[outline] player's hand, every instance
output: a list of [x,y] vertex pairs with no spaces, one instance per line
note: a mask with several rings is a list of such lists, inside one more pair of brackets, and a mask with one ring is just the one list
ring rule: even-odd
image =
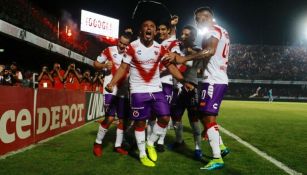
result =
[[172,16],[171,20],[171,24],[172,26],[176,26],[177,25],[179,21],[179,17],[177,15],[173,15],[175,16]]
[[184,87],[187,91],[191,91],[195,89],[194,85],[190,83],[186,83],[185,82]]
[[110,93],[114,92],[113,91],[113,85],[109,83],[108,85],[107,83],[107,86],[105,88],[106,91]]
[[113,65],[113,62],[112,61],[108,61],[107,63],[106,61],[106,68],[109,70],[111,70]]
[[163,62],[169,62],[173,63],[176,62],[176,54],[171,52],[170,52],[166,54],[165,54],[162,59]]

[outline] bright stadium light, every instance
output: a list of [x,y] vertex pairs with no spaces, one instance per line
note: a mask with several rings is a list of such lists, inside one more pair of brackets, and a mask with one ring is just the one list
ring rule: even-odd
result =
[[198,33],[203,36],[204,35],[205,35],[209,32],[209,28],[208,27],[204,27],[204,28],[198,30]]
[[297,21],[297,36],[300,38],[298,38],[301,42],[306,43],[307,41],[307,14],[305,14],[298,20]]

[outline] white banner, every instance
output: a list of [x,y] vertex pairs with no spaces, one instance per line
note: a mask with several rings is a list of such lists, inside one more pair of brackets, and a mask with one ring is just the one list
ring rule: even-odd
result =
[[108,37],[114,38],[118,38],[119,28],[119,20],[117,19],[101,15],[87,11],[83,10],[81,10],[81,31],[83,31],[95,34],[102,35]]

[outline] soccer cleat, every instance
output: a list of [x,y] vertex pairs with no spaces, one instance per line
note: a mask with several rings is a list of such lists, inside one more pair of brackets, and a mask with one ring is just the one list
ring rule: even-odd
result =
[[164,152],[165,150],[164,145],[162,144],[157,144],[156,146],[156,150],[159,152]]
[[152,161],[145,155],[146,156],[140,157],[140,161],[144,166],[153,167],[155,166],[155,163]]
[[128,153],[128,151],[127,151],[121,147],[116,147],[115,146],[114,151],[123,155],[127,155]]
[[223,159],[221,158],[215,158],[213,159],[206,165],[205,166],[200,168],[202,170],[214,170],[222,168],[224,165]]
[[157,154],[154,146],[150,146],[148,145],[146,146],[148,154],[148,155],[151,160],[155,162],[157,159]]
[[223,144],[221,146],[220,144],[221,156],[224,157],[230,153],[230,149],[228,148]]
[[103,152],[102,149],[102,145],[97,143],[94,143],[93,150],[93,154],[97,157],[101,157]]
[[194,158],[197,160],[201,160],[203,155],[202,156],[202,151],[198,149],[197,148],[194,152]]

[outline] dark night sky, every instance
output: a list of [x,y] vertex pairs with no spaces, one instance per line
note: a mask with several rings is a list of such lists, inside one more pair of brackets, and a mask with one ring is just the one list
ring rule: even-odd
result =
[[[303,36],[297,37],[301,33],[297,31],[299,21],[304,15],[306,24],[307,26],[307,0],[223,0],[155,0],[161,2],[168,7],[171,13],[179,15],[180,19],[179,31],[184,24],[194,24],[193,19],[193,12],[197,7],[204,6],[209,6],[213,9],[217,23],[227,29],[230,34],[232,43],[253,44],[271,44],[276,45],[291,44],[295,44],[302,40]],[[63,10],[71,14],[73,20],[80,24],[80,13],[81,9],[90,11],[112,17],[120,19],[121,29],[127,25],[138,0],[103,0],[71,1],[55,0],[49,1],[31,0],[32,2],[48,12],[60,18],[63,12]]]

